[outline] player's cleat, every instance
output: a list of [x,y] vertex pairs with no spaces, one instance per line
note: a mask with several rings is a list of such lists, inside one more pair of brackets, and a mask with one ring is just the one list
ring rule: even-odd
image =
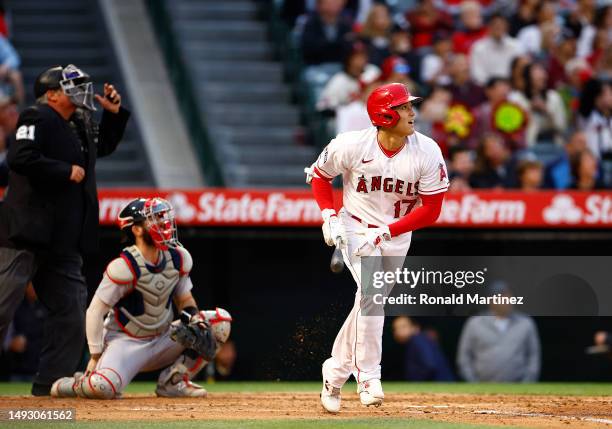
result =
[[324,381],[323,389],[320,395],[321,403],[323,407],[327,412],[335,414],[340,411],[341,401],[341,389],[330,385],[327,381]]
[[375,406],[379,406],[383,403],[384,395],[380,380],[376,379],[369,380],[358,383],[357,393],[359,393],[361,404],[368,406],[374,405]]
[[155,391],[156,395],[162,397],[192,397],[203,398],[207,396],[207,391],[202,387],[190,381],[187,374],[183,374],[175,373],[167,382],[162,385],[158,384]]

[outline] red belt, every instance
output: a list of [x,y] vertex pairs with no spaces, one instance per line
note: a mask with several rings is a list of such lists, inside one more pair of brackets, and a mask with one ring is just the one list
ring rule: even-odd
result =
[[[362,223],[366,224],[363,220],[356,216],[352,214],[350,214],[351,217],[356,220]],[[368,229],[369,228],[378,228],[378,226],[376,225],[371,224],[367,224]]]

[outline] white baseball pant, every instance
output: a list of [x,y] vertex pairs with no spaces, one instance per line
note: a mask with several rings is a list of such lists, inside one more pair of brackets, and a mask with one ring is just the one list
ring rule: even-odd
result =
[[[343,258],[357,285],[357,290],[355,296],[354,305],[338,334],[333,345],[331,357],[323,363],[323,376],[325,381],[336,387],[342,387],[352,373],[358,382],[381,378],[382,339],[384,323],[384,316],[365,316],[361,314],[361,258],[352,254],[364,238],[356,232],[369,226],[353,217],[343,208],[339,214],[345,228],[347,239],[347,246],[343,253]],[[371,256],[396,256],[396,258],[384,258],[383,263],[383,270],[388,271],[394,271],[402,266],[411,242],[411,232],[393,238],[374,252]]]

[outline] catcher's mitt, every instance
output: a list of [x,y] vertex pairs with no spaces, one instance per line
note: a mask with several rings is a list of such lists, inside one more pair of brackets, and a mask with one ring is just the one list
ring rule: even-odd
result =
[[217,349],[217,342],[212,332],[206,324],[201,320],[197,320],[186,322],[181,316],[181,323],[172,324],[170,335],[171,339],[189,349],[193,350],[208,361],[213,360]]

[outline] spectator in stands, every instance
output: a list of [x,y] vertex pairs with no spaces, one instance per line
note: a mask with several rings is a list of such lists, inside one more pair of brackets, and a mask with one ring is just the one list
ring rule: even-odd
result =
[[536,8],[540,0],[520,0],[519,3],[518,8],[514,14],[510,17],[509,28],[510,26],[509,33],[512,37],[516,37],[520,30],[528,26],[536,23]]
[[368,63],[368,56],[364,46],[358,43],[351,53],[344,58],[343,70],[333,76],[328,82],[321,93],[316,107],[320,111],[330,110],[334,111],[339,107],[347,104],[359,98],[363,85],[371,82],[377,79],[381,73],[378,67]]
[[454,377],[452,373],[449,365],[437,341],[427,332],[423,332],[419,323],[409,317],[401,316],[394,319],[392,326],[393,336],[397,343],[404,345],[404,379],[411,381],[454,381]]
[[339,107],[336,111],[336,132],[337,134],[345,132],[362,130],[371,126],[371,122],[368,115],[366,105],[366,101],[372,90],[379,86],[378,82],[376,82],[366,86],[361,93],[360,97],[348,104]]
[[508,98],[522,107],[529,114],[529,121],[526,134],[526,142],[529,147],[539,142],[556,143],[561,147],[562,143],[562,137],[567,128],[566,110],[562,99],[557,91],[547,88],[548,76],[547,71],[541,63],[532,63],[524,68],[525,90],[521,92],[513,91]]
[[486,134],[481,138],[481,142],[477,149],[476,156],[476,163],[474,171],[470,178],[470,186],[477,188],[497,188],[510,187],[513,182],[513,171],[510,153],[501,137],[496,134]]
[[517,173],[519,189],[525,192],[530,192],[541,189],[543,184],[544,169],[542,164],[540,161],[533,159],[526,159],[519,162],[517,166]]
[[536,57],[541,57],[548,47],[548,43],[553,39],[560,33],[561,29],[556,20],[556,2],[553,0],[541,0],[536,7],[536,11],[537,23],[529,25],[520,30],[517,35],[517,39],[521,44],[524,51]]
[[576,57],[576,35],[570,30],[564,29],[558,42],[555,46],[548,62],[548,70],[549,74],[548,83],[548,87],[551,88],[556,89],[561,86],[568,83],[568,78],[565,67],[569,61]]
[[489,32],[488,36],[484,37],[473,44],[470,56],[470,67],[474,81],[480,85],[484,85],[493,77],[498,77],[509,78],[510,74],[510,66],[513,59],[521,54],[522,50],[518,41],[508,36],[507,31],[507,19],[501,15],[493,15],[490,19],[488,26]]
[[572,184],[572,160],[578,156],[578,155],[587,148],[587,139],[586,134],[582,131],[575,131],[564,146],[564,152],[555,160],[546,166],[544,183],[546,188],[550,188],[559,190],[568,189]]
[[531,58],[525,55],[520,56],[516,57],[512,60],[511,65],[510,82],[512,89],[523,92],[525,88],[524,70],[527,65],[531,63]]
[[463,1],[460,7],[461,26],[461,30],[453,33],[452,39],[453,43],[453,52],[468,55],[473,44],[478,40],[486,36],[488,29],[483,23],[482,13],[480,4],[474,0]]
[[[579,38],[577,48],[577,56],[589,59],[591,64],[594,64],[596,58],[592,58],[599,53],[593,51],[600,50],[606,46],[597,46],[606,41],[610,43],[612,28],[612,4],[598,9],[597,8],[592,21],[588,24],[583,26]],[[599,42],[597,39],[598,32],[601,36]]]
[[413,35],[413,49],[420,50],[431,46],[435,32],[442,30],[453,31],[453,25],[451,16],[447,13],[437,8],[434,0],[418,0],[418,4],[415,9],[407,13],[406,18],[410,25],[410,29]]
[[334,62],[339,63],[351,49],[352,45],[350,38],[351,34],[352,24],[351,20],[341,15],[345,5],[345,0],[317,0],[317,8],[315,12],[310,13],[306,19],[301,34],[301,47],[305,63],[308,65],[314,65],[323,63]]
[[44,306],[38,300],[31,282],[27,287],[25,291],[24,299],[17,310],[9,330],[9,334],[6,341],[7,345],[8,358],[11,375],[11,381],[31,381],[33,376],[37,371],[40,352],[42,345],[43,329],[46,313]]
[[471,80],[469,66],[469,61],[466,55],[459,54],[454,56],[451,61],[449,71],[451,82],[448,88],[452,95],[452,103],[458,103],[463,104],[471,108],[475,108],[487,100],[482,88],[476,84]]
[[[597,0],[577,0],[574,8],[566,18],[565,27],[571,30],[576,35],[582,36],[583,30],[589,26],[593,21],[595,16]],[[583,57],[585,56],[580,50],[584,48],[578,48],[579,55]]]
[[[317,0],[282,0],[281,16],[290,28],[293,28],[299,20],[298,18],[302,18],[311,13],[316,11],[316,6]],[[369,0],[346,0],[343,12],[344,14],[350,17],[355,17],[362,8],[368,8]]]
[[573,189],[591,191],[589,190],[601,189],[605,188],[599,169],[598,158],[589,149],[585,149],[578,154],[572,161],[571,168],[573,181],[571,187]]
[[15,132],[18,116],[17,106],[11,100],[7,95],[0,95],[0,187],[6,187],[8,184],[8,179],[9,169],[6,157],[8,150],[8,145],[10,140],[10,136]]
[[9,34],[6,16],[7,16],[7,9],[4,0],[0,0],[0,35],[5,36],[3,37],[9,38]]
[[612,81],[603,81],[596,79],[592,79],[586,83],[580,99],[580,103],[579,112],[580,112],[579,125],[580,129],[584,130],[587,136],[587,144],[592,153],[598,158],[612,158]]
[[439,145],[444,157],[448,156],[448,142],[449,134],[445,131],[444,126],[452,98],[451,94],[445,86],[435,86],[430,96],[425,99],[419,108],[419,115],[416,116],[417,126],[433,138]]
[[595,71],[596,75],[599,79],[604,80],[612,81],[612,42],[606,49],[605,49],[595,65]]
[[[457,358],[457,363],[461,375],[467,382],[533,382],[538,380],[541,365],[540,344],[536,326],[532,318],[513,309],[512,305],[507,304],[490,304],[489,310],[480,315],[470,317],[466,322],[460,337]],[[505,284],[498,282],[492,286],[492,295],[512,296],[511,292]]]
[[400,57],[409,65],[409,75],[412,81],[416,83],[420,83],[421,56],[416,53],[412,48],[411,37],[407,31],[401,29],[397,29],[392,33],[391,38],[390,51],[392,56]]
[[407,85],[411,93],[414,93],[418,92],[416,83],[410,78],[410,67],[402,57],[398,56],[390,56],[383,62],[382,69],[379,80],[380,85],[388,83],[398,82]]
[[390,55],[390,37],[393,24],[387,5],[380,3],[375,3],[370,10],[365,23],[359,35],[361,40],[366,44],[369,58],[371,63],[380,67],[385,59]]
[[612,348],[612,332],[600,331],[599,331],[594,334],[594,345],[601,346],[607,345],[611,350]]
[[466,191],[472,189],[469,185],[470,177],[474,170],[474,155],[473,151],[463,146],[460,145],[449,148],[449,159],[450,163],[448,165],[450,184],[450,190],[454,192]]
[[12,93],[15,100],[19,105],[23,104],[25,100],[25,94],[22,75],[19,70],[20,62],[20,58],[12,45],[6,37],[0,35],[0,82],[3,82],[4,90],[5,93]]
[[485,89],[485,93],[487,101],[483,103],[474,110],[475,121],[471,135],[466,142],[468,148],[475,149],[481,142],[482,135],[495,133],[499,135],[504,141],[507,147],[514,149],[524,147],[524,131],[519,130],[511,134],[503,133],[496,128],[493,118],[494,112],[496,107],[504,102],[506,102],[511,91],[510,85],[508,79],[494,77],[489,80]]
[[450,64],[453,56],[451,34],[446,31],[439,31],[434,34],[433,41],[433,51],[424,56],[421,67],[421,81],[426,84],[431,86],[436,85],[449,85],[451,82],[450,73]]
[[568,81],[561,84],[557,89],[564,103],[568,120],[568,128],[574,128],[577,126],[578,116],[578,111],[580,103],[580,96],[585,85],[590,79],[593,73],[592,69],[585,59],[576,57],[568,61],[565,65],[565,74]]
[[5,188],[8,184],[9,169],[6,157],[8,149],[7,144],[7,139],[5,135],[0,131],[0,188]]

